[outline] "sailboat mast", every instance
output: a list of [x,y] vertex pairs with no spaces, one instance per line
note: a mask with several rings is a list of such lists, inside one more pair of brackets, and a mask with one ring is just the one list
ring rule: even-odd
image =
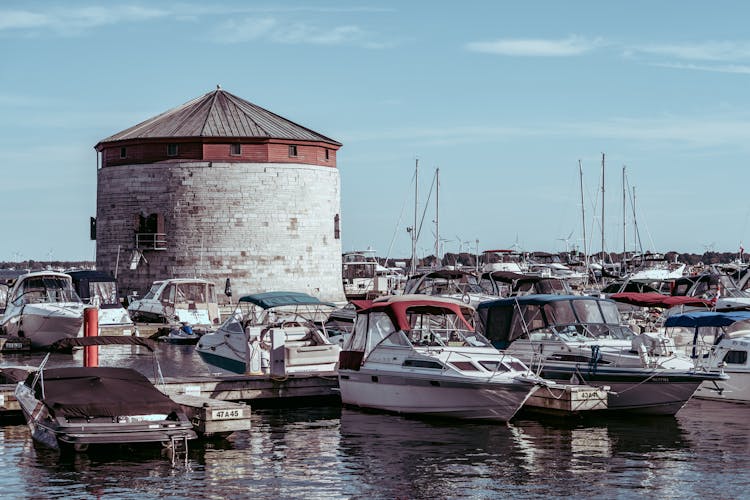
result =
[[602,197],[601,202],[601,243],[602,261],[602,265],[604,268],[605,258],[605,227],[604,223],[605,217],[605,208],[604,204],[605,196],[605,155],[606,154],[602,153],[602,158],[601,167],[602,165],[601,193]]
[[583,180],[583,176],[581,160],[579,158],[579,178],[580,184],[581,206],[582,225],[583,243],[584,262],[586,271],[588,274],[588,261],[587,250],[586,231],[585,208],[584,197]]
[[623,250],[621,262],[621,271],[625,272],[626,262],[626,167],[627,166],[623,165],[622,172],[622,194],[623,234]]
[[412,231],[412,255],[411,274],[416,274],[417,266],[417,235],[418,191],[418,157],[415,160],[415,188],[414,211],[414,223]]
[[435,176],[436,178],[436,191],[435,224],[435,254],[438,266],[441,267],[441,261],[439,245],[440,245],[439,232],[439,189],[440,185],[439,178],[439,168],[436,168]]

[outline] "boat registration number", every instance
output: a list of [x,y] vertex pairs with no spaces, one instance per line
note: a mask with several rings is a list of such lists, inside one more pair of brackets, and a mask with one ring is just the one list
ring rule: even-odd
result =
[[212,410],[211,415],[212,419],[215,420],[243,418],[243,409],[218,409],[216,410]]

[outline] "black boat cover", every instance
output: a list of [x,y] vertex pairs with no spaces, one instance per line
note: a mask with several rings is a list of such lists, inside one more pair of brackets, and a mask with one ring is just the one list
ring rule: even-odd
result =
[[[45,369],[35,388],[35,394],[56,416],[75,417],[114,417],[118,416],[181,413],[181,407],[158,390],[144,375],[130,368],[108,367],[67,367]],[[31,386],[36,373],[30,373],[24,384]],[[44,386],[44,398],[42,399],[42,382]]]

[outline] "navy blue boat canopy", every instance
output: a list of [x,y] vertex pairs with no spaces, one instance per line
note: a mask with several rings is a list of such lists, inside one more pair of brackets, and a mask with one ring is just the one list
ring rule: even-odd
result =
[[321,301],[317,298],[301,292],[275,291],[277,292],[268,292],[244,296],[239,299],[240,302],[249,302],[265,309],[276,307],[295,305],[321,305],[335,307],[335,304]]
[[697,311],[668,317],[665,323],[665,327],[717,327],[728,326],[740,321],[750,320],[750,311],[734,311],[726,312],[704,311]]

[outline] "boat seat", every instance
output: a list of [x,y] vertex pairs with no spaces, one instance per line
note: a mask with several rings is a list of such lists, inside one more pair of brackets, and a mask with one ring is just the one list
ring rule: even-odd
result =
[[286,362],[287,366],[300,366],[332,363],[336,363],[339,357],[340,347],[336,345],[327,345],[290,347],[285,345]]

